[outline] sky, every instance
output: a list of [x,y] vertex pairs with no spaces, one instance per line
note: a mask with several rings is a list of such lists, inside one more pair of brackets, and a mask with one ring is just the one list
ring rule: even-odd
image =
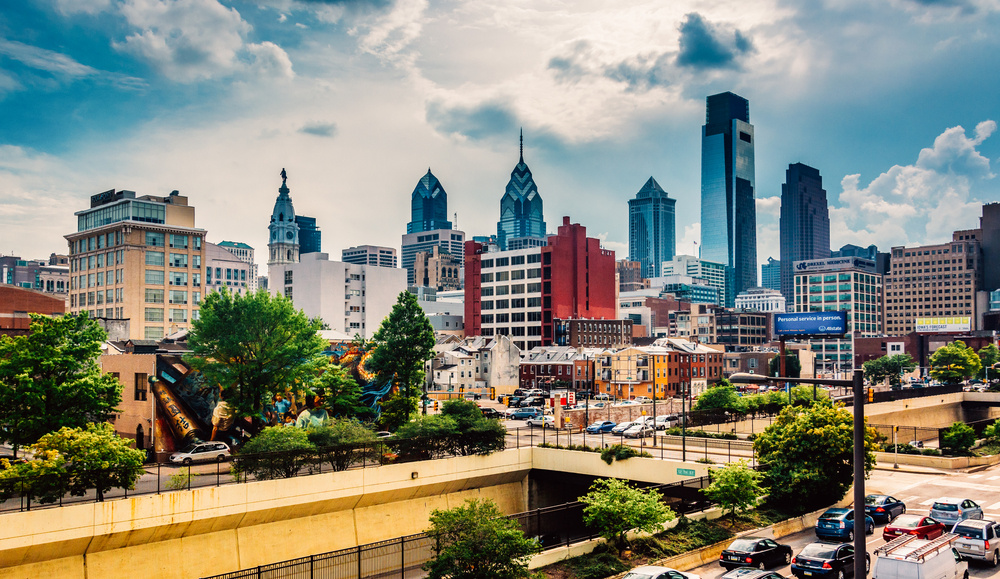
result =
[[325,253],[338,260],[343,248],[365,244],[399,247],[416,183],[430,167],[448,193],[449,212],[466,236],[495,234],[501,196],[518,157],[519,130],[552,233],[567,215],[624,259],[628,250],[628,202],[651,175],[676,200],[677,253],[692,253],[700,236],[700,140],[706,96],[730,90],[748,99],[755,132],[758,259],[777,258],[780,193],[788,164],[801,162],[819,169],[830,204],[832,245],[908,245],[946,242],[954,229],[977,228],[981,203],[1000,201],[995,165],[1000,159],[1000,34],[1000,0],[675,0],[256,0],[29,0],[7,3],[0,15],[0,254],[37,258],[68,251],[63,236],[76,230],[73,213],[88,207],[90,195],[114,188],[161,196],[178,189],[197,208],[196,226],[208,230],[208,241],[239,240],[256,248],[258,264],[266,262],[267,226],[284,167],[296,212],[318,218]]

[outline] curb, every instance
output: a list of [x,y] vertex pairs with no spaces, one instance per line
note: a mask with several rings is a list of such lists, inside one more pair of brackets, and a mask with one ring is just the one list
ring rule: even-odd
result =
[[912,474],[934,475],[947,476],[949,473],[937,470],[918,470],[905,467],[908,465],[900,465],[900,468],[894,468],[889,465],[881,465],[881,463],[877,463],[873,468],[873,470],[878,470],[892,472],[898,472]]

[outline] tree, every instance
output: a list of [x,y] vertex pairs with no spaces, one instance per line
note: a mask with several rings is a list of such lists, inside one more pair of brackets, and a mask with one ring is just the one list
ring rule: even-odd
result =
[[456,422],[453,418],[441,415],[420,416],[401,426],[396,432],[394,442],[398,450],[400,457],[412,460],[424,460],[444,456],[451,451],[451,439],[457,435],[458,429]]
[[411,397],[411,388],[418,388],[424,381],[424,363],[433,357],[435,341],[433,330],[423,310],[419,305],[415,296],[407,291],[399,293],[396,304],[372,337],[371,342],[376,346],[368,363],[368,368],[382,376],[391,379],[399,392],[406,397]]
[[322,396],[324,406],[334,418],[367,418],[371,416],[371,410],[361,403],[361,388],[348,370],[336,364],[331,363],[326,366],[316,383],[315,391]]
[[30,334],[16,337],[0,336],[0,438],[11,443],[15,457],[20,446],[36,442],[44,435],[65,427],[80,428],[90,423],[108,421],[117,411],[116,407],[121,401],[122,384],[112,375],[102,374],[97,363],[101,344],[107,337],[103,329],[85,313],[59,317],[31,314]]
[[[995,344],[991,343],[985,346],[978,351],[978,355],[982,364],[982,368],[978,375],[983,378],[991,378],[995,379],[999,376],[996,370],[992,370],[993,366],[1000,362],[1000,351]],[[987,369],[991,369],[988,375]]]
[[743,513],[755,506],[765,491],[760,484],[763,478],[763,474],[748,467],[746,459],[735,463],[730,463],[721,468],[711,471],[711,482],[709,486],[701,491],[711,500],[719,504],[724,514],[728,511],[730,514]]
[[450,451],[454,454],[462,456],[477,454],[488,454],[506,449],[506,429],[499,421],[485,418],[477,405],[473,402],[462,399],[452,399],[444,402],[440,415],[454,420],[456,428],[455,434],[451,436]]
[[863,363],[865,378],[872,382],[881,382],[888,378],[891,385],[899,386],[901,382],[901,374],[911,372],[917,367],[917,362],[908,354],[899,354],[891,356],[885,356]]
[[67,493],[81,497],[90,489],[96,489],[97,501],[103,501],[104,494],[113,488],[134,489],[137,481],[143,473],[144,451],[131,448],[132,441],[118,436],[111,425],[105,422],[80,428],[65,427],[41,437],[31,448],[34,458],[0,473],[0,477],[10,483],[14,477],[29,482],[31,494],[43,503],[56,502]]
[[200,318],[195,321],[188,341],[194,355],[185,357],[192,366],[203,373],[208,382],[221,384],[223,397],[236,417],[258,417],[265,400],[270,400],[276,393],[305,391],[317,379],[318,369],[327,361],[320,355],[327,343],[317,334],[320,324],[316,321],[310,321],[301,310],[296,310],[289,299],[279,295],[273,296],[264,290],[239,296],[224,290],[209,293],[200,305]]
[[407,423],[416,412],[418,404],[418,397],[406,396],[401,393],[397,392],[378,403],[381,410],[378,421],[383,429],[394,432]]
[[947,384],[956,384],[979,373],[982,365],[978,355],[962,341],[958,340],[940,348],[931,355],[930,360],[931,368],[930,373],[933,378]]
[[660,501],[660,496],[655,490],[644,490],[633,487],[621,479],[609,478],[595,481],[587,494],[579,499],[584,503],[584,524],[595,529],[612,546],[621,554],[628,545],[626,535],[629,531],[636,530],[652,533],[662,530],[662,525],[674,518],[674,512]]
[[713,410],[717,411],[738,412],[744,411],[745,406],[741,398],[736,392],[735,388],[730,384],[722,384],[705,390],[698,398],[692,410],[697,411],[704,411]]
[[463,505],[447,510],[434,509],[430,517],[431,526],[426,532],[434,541],[435,557],[423,565],[430,579],[515,579],[531,577],[528,565],[531,557],[542,550],[539,543],[526,537],[516,521],[506,518],[494,502],[487,499],[469,499]]
[[[843,497],[853,481],[853,414],[841,406],[834,406],[829,400],[823,400],[805,407],[790,406],[784,409],[770,426],[753,441],[759,462],[766,468],[770,497],[777,502],[803,509],[814,508],[834,502]],[[870,428],[865,429],[865,472],[867,477],[873,467],[876,432]]]
[[983,438],[992,444],[1000,444],[1000,418],[986,427],[983,431]]
[[[799,378],[801,371],[801,364],[796,353],[786,348],[784,355],[786,363],[786,378]],[[769,376],[775,377],[779,376],[780,368],[780,357],[776,355],[769,360],[768,367]]]
[[302,467],[310,462],[316,449],[315,445],[310,441],[307,432],[302,429],[279,425],[265,428],[243,446],[233,462],[232,471],[237,476],[252,474],[258,480],[265,480],[294,477]]
[[951,450],[953,454],[962,455],[968,454],[970,450],[976,441],[975,431],[971,427],[964,423],[960,422],[956,422],[942,432],[941,445],[943,448]]
[[319,455],[336,471],[346,470],[352,465],[362,463],[369,459],[377,459],[376,445],[378,438],[372,430],[355,419],[340,419],[332,422],[326,426],[307,430],[307,438],[317,449]]

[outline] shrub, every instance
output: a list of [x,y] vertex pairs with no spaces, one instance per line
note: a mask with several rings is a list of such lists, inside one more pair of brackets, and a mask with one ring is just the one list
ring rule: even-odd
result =
[[301,467],[311,462],[316,449],[303,429],[281,426],[267,427],[245,444],[235,457],[232,467],[233,474],[238,477],[242,475],[253,474],[257,480],[265,480],[281,478],[289,478],[295,476]]
[[941,456],[942,452],[940,450],[932,448],[925,448],[920,451],[920,454],[930,456]]
[[956,455],[967,455],[972,446],[975,444],[976,438],[974,430],[966,424],[961,422],[956,422],[942,432],[941,447],[949,450]]
[[623,461],[629,458],[636,457],[653,458],[652,455],[644,451],[640,452],[630,446],[623,444],[617,444],[608,447],[601,451],[601,459],[609,465],[615,460]]
[[571,559],[569,565],[574,574],[577,579],[603,579],[607,577],[622,573],[630,569],[632,565],[627,565],[612,554],[607,552],[595,552]]
[[170,490],[182,490],[190,488],[191,482],[194,477],[198,476],[198,474],[191,471],[190,467],[183,467],[178,469],[177,473],[170,476],[165,484],[166,488]]

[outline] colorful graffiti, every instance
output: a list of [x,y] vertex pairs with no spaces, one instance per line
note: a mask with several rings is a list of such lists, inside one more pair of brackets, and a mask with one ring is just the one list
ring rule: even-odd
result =
[[354,342],[333,343],[324,354],[330,357],[331,361],[349,370],[361,388],[362,392],[361,400],[363,404],[377,414],[381,413],[379,403],[394,391],[391,379],[379,379],[377,375],[367,370],[366,365],[374,350],[366,350]]

